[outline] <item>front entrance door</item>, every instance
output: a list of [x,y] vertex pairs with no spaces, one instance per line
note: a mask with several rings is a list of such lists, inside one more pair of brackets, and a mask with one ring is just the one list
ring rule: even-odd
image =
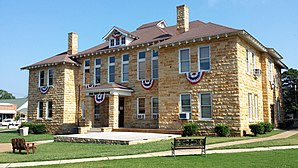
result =
[[271,117],[271,123],[274,124],[275,124],[274,111],[274,104],[272,104],[270,105]]
[[124,99],[125,98],[121,97],[119,99],[119,114],[118,123],[118,127],[124,127]]

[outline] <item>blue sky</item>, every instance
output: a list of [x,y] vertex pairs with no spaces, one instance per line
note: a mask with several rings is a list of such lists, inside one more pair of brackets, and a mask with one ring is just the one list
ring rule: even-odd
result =
[[298,9],[297,11],[298,1],[294,0],[288,0],[284,1],[276,0],[192,0],[188,1],[174,0],[129,0],[125,1],[111,0],[34,0],[20,1],[14,0],[0,0],[0,88],[10,92],[17,97],[23,97],[27,96],[28,88],[28,71],[21,71],[20,68],[67,50],[67,33],[73,31],[78,32],[79,36],[79,50],[81,51],[103,42],[102,37],[115,25],[127,30],[132,31],[142,24],[162,19],[166,21],[168,25],[172,25],[176,24],[176,5],[186,4],[190,9],[190,20],[200,20],[206,22],[211,22],[235,28],[245,29],[267,47],[274,47],[284,58],[284,62],[290,67],[298,69],[296,49],[298,42]]

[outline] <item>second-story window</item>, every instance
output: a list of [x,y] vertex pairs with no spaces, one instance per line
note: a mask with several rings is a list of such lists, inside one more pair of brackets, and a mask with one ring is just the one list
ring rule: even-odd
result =
[[122,82],[128,82],[129,78],[129,56],[128,54],[124,54],[123,56],[122,54]]
[[111,83],[115,82],[115,57],[113,56],[111,57],[109,57],[108,68],[108,82]]
[[197,70],[202,71],[206,71],[210,70],[210,47],[208,46],[201,46],[203,47],[199,47],[199,60],[198,58],[199,62],[199,69]]
[[86,80],[88,79],[87,76],[89,76],[90,72],[90,60],[88,59],[86,60],[84,60],[84,64],[83,79],[83,85],[87,84],[85,83],[90,84],[87,82],[91,82]]
[[247,48],[246,50],[246,59],[247,69],[247,73],[250,74],[251,70],[251,53]]
[[116,38],[115,41],[116,39],[116,46],[120,45],[120,38]]
[[179,52],[179,73],[186,73],[190,72],[190,49],[180,49]]
[[100,84],[100,79],[101,65],[101,60],[102,59],[98,58],[96,60],[95,58],[94,65],[94,84]]
[[114,39],[110,39],[110,46],[114,46],[115,44]]
[[39,71],[39,86],[45,86],[45,71]]
[[53,84],[53,80],[54,76],[53,73],[54,75],[54,70],[53,69],[49,69],[48,72],[48,86],[52,86]]
[[126,44],[126,37],[124,36],[122,37],[121,38],[121,42],[122,46],[124,44]]
[[146,55],[145,51],[142,51],[138,53],[138,80],[142,80],[146,79],[146,65],[145,61],[146,59]]
[[152,77],[152,79],[158,79],[158,51],[152,50],[152,56],[151,60],[152,59],[151,65],[152,67],[151,66],[152,73],[151,71],[152,75],[151,73]]
[[272,68],[273,64],[271,60],[268,60],[268,77],[269,81],[272,81],[273,83],[273,75]]

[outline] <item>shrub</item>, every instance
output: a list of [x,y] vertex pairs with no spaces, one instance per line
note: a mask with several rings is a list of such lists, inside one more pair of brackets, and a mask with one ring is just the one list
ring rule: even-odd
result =
[[272,124],[268,122],[261,122],[262,125],[263,123],[264,129],[264,133],[269,132],[271,132],[272,131],[274,127],[273,124]]
[[198,130],[198,126],[197,123],[188,123],[184,125],[183,128],[183,136],[192,136],[196,134]]
[[264,125],[259,123],[260,124],[253,124],[249,125],[249,128],[251,129],[251,133],[252,131],[256,137],[257,134],[263,134],[264,132]]
[[25,122],[21,124],[21,127],[29,127],[29,133],[39,134],[43,134],[46,133],[46,128],[45,124],[37,124],[29,122]]
[[230,127],[228,125],[222,124],[218,124],[217,126],[216,124],[215,131],[216,132],[218,136],[222,137],[226,137],[230,135]]

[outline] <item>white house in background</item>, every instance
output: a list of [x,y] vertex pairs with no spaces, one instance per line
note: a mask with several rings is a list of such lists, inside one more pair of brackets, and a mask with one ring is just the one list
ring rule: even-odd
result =
[[[0,121],[6,118],[13,118],[17,115],[15,114],[20,114],[21,118],[27,120],[27,116],[28,100],[27,98],[19,98],[15,99],[6,99],[0,100]],[[15,106],[15,110],[13,107],[11,107],[12,105]]]

